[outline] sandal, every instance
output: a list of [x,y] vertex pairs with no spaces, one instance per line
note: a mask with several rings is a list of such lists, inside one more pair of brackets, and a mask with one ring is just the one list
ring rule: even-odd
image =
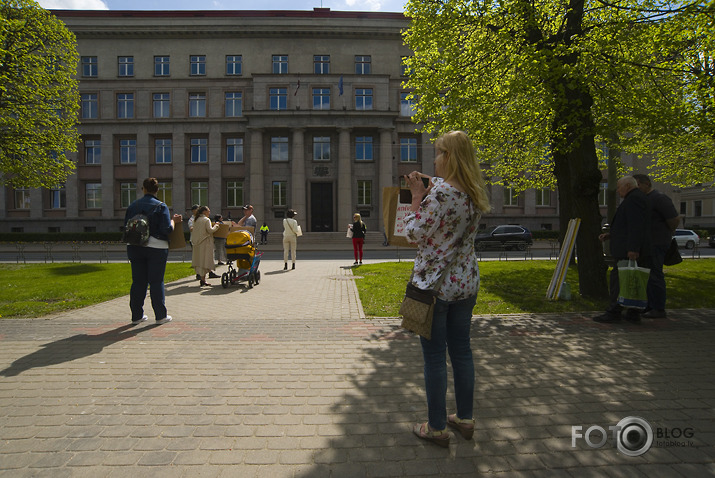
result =
[[204,281],[201,281],[200,284],[200,286],[211,286],[211,284]]
[[456,414],[452,414],[447,417],[447,424],[456,430],[458,430],[463,437],[468,440],[472,439],[474,433],[475,423],[475,419],[462,419],[458,418]]
[[413,432],[417,437],[436,444],[444,448],[448,448],[450,439],[449,433],[445,430],[440,431],[430,430],[428,423],[418,423],[413,426]]

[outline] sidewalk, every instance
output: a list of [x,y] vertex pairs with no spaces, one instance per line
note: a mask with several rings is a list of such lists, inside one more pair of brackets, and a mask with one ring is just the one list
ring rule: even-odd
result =
[[[360,269],[345,268],[345,261],[298,261],[296,270],[284,272],[282,260],[261,262],[262,282],[251,290],[241,286],[202,288],[191,277],[168,285],[167,304],[174,321],[159,327],[150,322],[129,328],[128,297],[50,317],[0,321],[0,477],[295,477],[434,476],[561,477],[610,476],[707,477],[715,475],[715,348],[715,310],[673,310],[667,320],[644,321],[642,325],[598,324],[579,314],[475,316],[472,338],[476,368],[476,430],[474,442],[453,435],[449,450],[419,440],[410,433],[411,424],[427,417],[419,340],[401,331],[398,318],[364,319],[355,284]],[[633,458],[618,451],[610,431],[603,448],[593,448],[571,431],[575,427],[594,444],[602,438],[595,426],[606,429],[633,415],[647,420],[655,438],[650,450]]]

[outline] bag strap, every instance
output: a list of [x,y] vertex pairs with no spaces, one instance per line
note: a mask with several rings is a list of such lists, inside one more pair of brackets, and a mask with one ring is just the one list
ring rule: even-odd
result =
[[296,231],[288,220],[288,218],[285,218],[284,220],[288,225],[290,229],[291,229],[295,236],[296,235],[297,237],[297,233]]

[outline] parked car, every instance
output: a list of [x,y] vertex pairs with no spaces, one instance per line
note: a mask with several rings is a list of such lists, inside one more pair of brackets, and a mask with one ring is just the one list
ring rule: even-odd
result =
[[475,246],[477,250],[482,250],[491,247],[502,247],[508,250],[514,249],[523,250],[533,243],[532,234],[528,228],[518,225],[500,225],[491,227],[482,232],[478,233],[475,239]]
[[679,247],[684,247],[688,249],[691,249],[698,245],[699,245],[700,239],[698,235],[694,231],[686,229],[676,229],[674,236]]
[[715,248],[715,234],[711,235],[710,234],[709,241],[709,245],[711,248]]

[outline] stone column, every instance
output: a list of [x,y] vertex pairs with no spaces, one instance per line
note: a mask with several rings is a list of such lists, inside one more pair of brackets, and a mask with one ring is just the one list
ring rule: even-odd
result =
[[[115,186],[114,181],[113,146],[114,148],[113,138],[110,133],[104,132],[101,136],[102,153],[101,162],[101,192],[102,196],[101,217],[110,218],[114,217],[114,204],[115,200],[114,195]],[[141,180],[137,186],[141,186]]]
[[377,191],[372,192],[376,197],[378,206],[377,211],[379,230],[384,232],[384,222],[382,218],[383,204],[383,188],[395,185],[399,185],[399,178],[397,178],[397,184],[393,184],[393,144],[392,146],[393,128],[380,129],[380,138],[378,164],[379,162],[378,172]]
[[224,214],[222,200],[222,189],[223,187],[221,170],[222,164],[222,137],[219,128],[211,126],[209,130],[208,151],[208,163],[209,173],[208,182],[209,194],[208,198],[209,206],[212,211],[212,216],[218,214]]
[[307,212],[306,208],[307,201],[306,182],[304,137],[305,129],[299,128],[293,131],[292,155],[291,162],[291,186],[290,184],[291,195],[289,207],[300,212],[307,220]]
[[190,213],[191,202],[190,193],[187,188],[185,173],[186,159],[186,142],[183,127],[178,126],[173,128],[172,138],[172,187],[173,213],[183,214],[186,219]]
[[250,130],[251,137],[250,152],[247,162],[249,171],[249,192],[248,201],[254,208],[254,215],[260,225],[266,218],[266,214],[267,210],[265,201],[264,172],[263,135],[263,130],[257,128]]
[[337,229],[341,230],[348,224],[352,222],[352,214],[353,192],[350,141],[350,130],[342,127],[339,131],[339,137],[338,160],[337,165],[338,169],[337,176],[338,180],[337,189]]

